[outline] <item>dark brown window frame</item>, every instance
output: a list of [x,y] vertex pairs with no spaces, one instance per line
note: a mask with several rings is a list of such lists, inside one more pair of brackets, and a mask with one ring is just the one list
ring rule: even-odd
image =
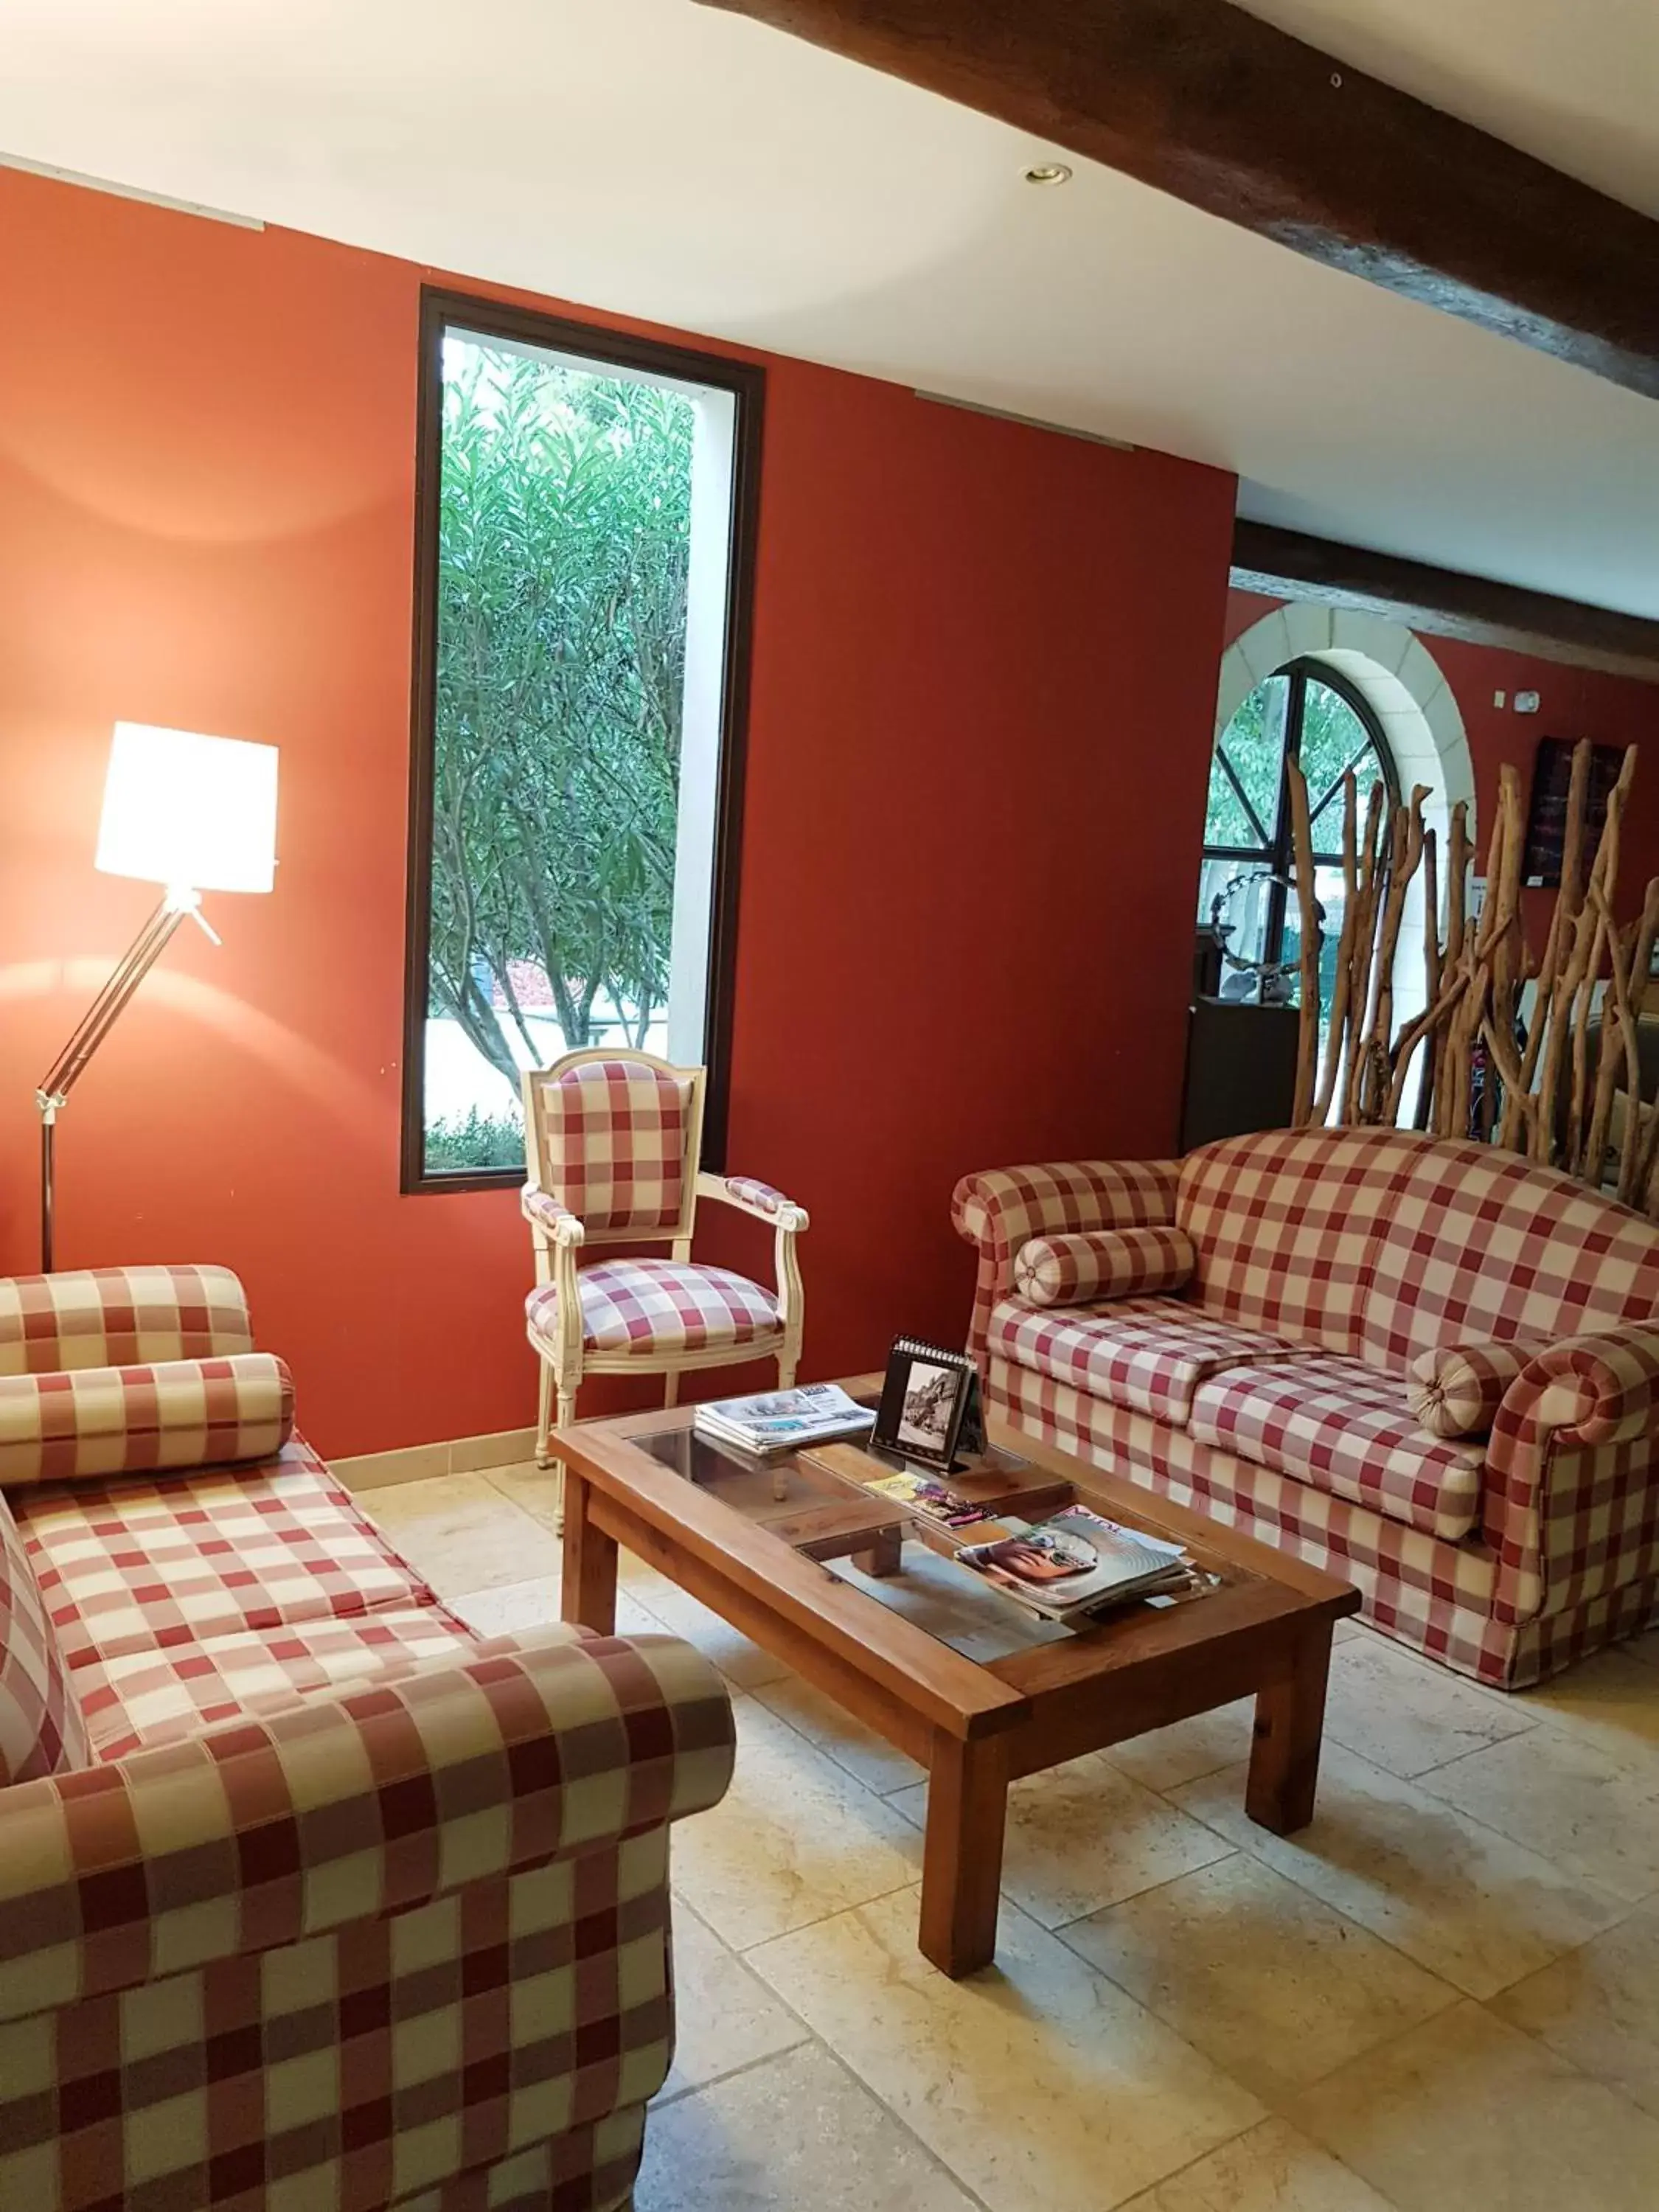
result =
[[724,1164],[729,1106],[738,891],[766,372],[759,364],[699,351],[468,294],[423,287],[421,297],[417,396],[413,659],[402,1123],[401,1190],[406,1194],[472,1192],[520,1185],[521,1167],[429,1173],[424,1164],[424,1059],[431,892],[433,778],[434,763],[438,544],[442,429],[441,338],[448,328],[552,349],[595,362],[724,389],[735,401],[732,505],[704,1054],[708,1070],[702,1164],[717,1170]]
[[[1273,837],[1257,847],[1203,843],[1200,860],[1231,860],[1263,864],[1273,872],[1262,957],[1272,963],[1282,959],[1288,912],[1287,880],[1294,876],[1294,856],[1286,763],[1299,756],[1308,684],[1316,682],[1343,699],[1364,728],[1370,749],[1376,753],[1392,806],[1401,803],[1398,768],[1378,711],[1353,679],[1314,656],[1304,655],[1281,664],[1263,684],[1284,676],[1289,680],[1276,827]],[[1246,814],[1255,819],[1255,810],[1220,749],[1224,731],[1216,733],[1212,758],[1219,758]],[[1317,866],[1340,865],[1340,854],[1315,851]],[[1309,792],[1310,812],[1316,814],[1331,794]]]

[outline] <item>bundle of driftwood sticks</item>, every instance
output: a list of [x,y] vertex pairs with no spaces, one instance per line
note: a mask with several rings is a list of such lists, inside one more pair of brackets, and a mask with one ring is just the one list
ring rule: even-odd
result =
[[[1449,823],[1443,921],[1436,834],[1423,823],[1427,787],[1415,787],[1407,805],[1390,806],[1382,784],[1373,788],[1362,826],[1352,773],[1346,779],[1343,854],[1345,899],[1327,1042],[1321,1060],[1321,942],[1306,784],[1294,762],[1288,768],[1301,932],[1301,1032],[1293,1124],[1411,1124],[1440,1135],[1474,1133],[1596,1185],[1613,1182],[1622,1200],[1659,1216],[1659,1113],[1641,1114],[1637,1031],[1659,918],[1659,878],[1648,884],[1640,920],[1621,930],[1613,916],[1622,822],[1636,767],[1636,748],[1627,750],[1588,870],[1586,826],[1591,755],[1587,742],[1575,749],[1560,882],[1541,961],[1526,941],[1521,894],[1525,824],[1518,771],[1504,766],[1487,855],[1485,906],[1477,918],[1467,911],[1470,849],[1464,804],[1455,806]],[[1395,1030],[1395,974],[1410,887],[1421,871],[1425,1012]],[[1616,1164],[1607,1158],[1616,1096],[1626,1097]]]

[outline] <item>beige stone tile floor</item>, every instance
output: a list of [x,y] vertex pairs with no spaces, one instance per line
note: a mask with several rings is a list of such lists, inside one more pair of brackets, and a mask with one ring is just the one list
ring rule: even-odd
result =
[[[916,1766],[650,1568],[624,1557],[618,1626],[686,1636],[722,1670],[734,1697],[740,1752],[731,1796],[674,1836],[679,2051],[652,2118],[636,2212],[1655,2212],[1659,2206],[1659,1632],[1594,1660],[1542,1690],[1505,1698],[1347,1624],[1334,1656],[1318,1816],[1298,1838],[1274,1838],[1243,1815],[1249,1707],[1232,1706],[1018,1784],[1012,1801],[997,1964],[960,1984],[938,1975],[915,1949],[924,1783]],[[558,1618],[558,1559],[550,1478],[507,1467],[396,1485],[365,1499],[393,1541],[483,1635],[527,1633]]]

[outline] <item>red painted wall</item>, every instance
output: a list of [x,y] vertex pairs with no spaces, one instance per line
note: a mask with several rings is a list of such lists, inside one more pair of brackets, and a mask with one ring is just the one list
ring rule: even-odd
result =
[[[1646,881],[1659,872],[1659,685],[1583,669],[1505,649],[1470,645],[1425,634],[1420,641],[1439,665],[1458,704],[1474,761],[1481,866],[1496,805],[1499,769],[1508,762],[1520,769],[1524,805],[1529,799],[1534,757],[1541,738],[1555,738],[1619,745],[1642,744],[1648,749],[1638,768],[1622,836],[1618,904],[1621,915],[1639,911]],[[1237,591],[1228,592],[1227,643],[1285,602]],[[1534,893],[1524,900],[1528,927],[1540,951],[1553,904],[1553,894]],[[1539,691],[1541,703],[1537,715],[1518,716],[1512,709],[1516,692]],[[1493,703],[1500,690],[1507,697],[1503,709]]]
[[[277,230],[258,234],[0,171],[0,1267],[34,1264],[34,1084],[149,904],[145,887],[96,875],[90,863],[111,724],[119,716],[276,742],[283,749],[281,872],[271,897],[211,900],[224,948],[183,933],[86,1076],[61,1127],[61,1262],[219,1258],[244,1272],[263,1340],[291,1358],[307,1431],[337,1455],[512,1426],[532,1418],[535,1370],[520,1334],[528,1242],[511,1194],[405,1198],[398,1193],[417,267]],[[1232,517],[1231,477],[1154,454],[1122,453],[920,402],[900,388],[777,359],[769,375],[729,1157],[806,1203],[807,1371],[823,1375],[873,1363],[900,1328],[961,1335],[971,1267],[948,1226],[949,1194],[961,1171],[1019,1158],[1165,1149],[1176,1133],[1194,887]],[[767,1247],[740,1222],[708,1238],[710,1254],[762,1264]]]

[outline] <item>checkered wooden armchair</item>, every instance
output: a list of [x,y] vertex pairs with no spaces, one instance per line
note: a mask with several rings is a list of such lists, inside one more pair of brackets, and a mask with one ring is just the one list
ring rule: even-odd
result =
[[295,1433],[285,1370],[253,1348],[240,1283],[222,1268],[138,1268],[0,1282],[0,2209],[21,2212],[625,2212],[641,2154],[647,2108],[672,2055],[667,1829],[724,1793],[733,1756],[730,1699],[708,1662],[670,1637],[599,1638],[568,1627],[481,1642],[399,1558]]
[[[526,1303],[527,1334],[542,1362],[537,1458],[549,1463],[550,1428],[574,1419],[577,1392],[586,1374],[661,1374],[672,1404],[681,1373],[775,1358],[781,1388],[793,1384],[803,1337],[803,1291],[795,1245],[808,1214],[763,1182],[698,1172],[706,1071],[674,1066],[647,1054],[600,1049],[577,1051],[523,1077],[528,1176],[521,1206],[532,1228],[538,1281]],[[770,1224],[775,1232],[775,1290],[722,1267],[692,1263],[690,1255],[698,1199],[717,1201]],[[579,1267],[584,1248],[667,1243],[669,1258],[617,1257]]]

